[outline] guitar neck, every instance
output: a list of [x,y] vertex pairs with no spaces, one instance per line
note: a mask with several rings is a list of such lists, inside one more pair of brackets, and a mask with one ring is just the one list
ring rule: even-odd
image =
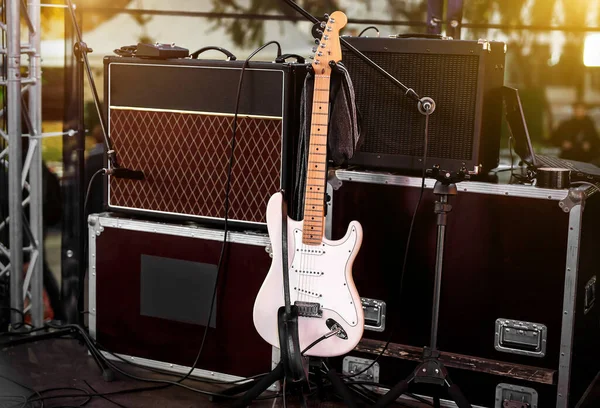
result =
[[328,132],[330,75],[315,75],[310,132],[310,139],[304,209],[303,243],[309,245],[320,245],[324,236],[325,190],[327,171],[327,136]]

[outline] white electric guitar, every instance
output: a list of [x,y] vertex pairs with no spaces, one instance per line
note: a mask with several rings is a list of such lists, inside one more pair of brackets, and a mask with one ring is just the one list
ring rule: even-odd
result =
[[[301,351],[336,327],[339,333],[321,341],[305,352],[309,356],[327,357],[342,355],[352,350],[362,338],[364,319],[361,301],[352,278],[352,265],[362,242],[362,227],[357,221],[351,222],[344,238],[334,242],[324,238],[324,212],[327,169],[327,143],[331,68],[328,62],[341,60],[339,30],[346,25],[347,19],[344,13],[335,11],[328,19],[312,65],[315,73],[308,162],[303,221],[298,222],[287,218],[290,301],[298,310],[298,335]],[[284,305],[284,290],[282,260],[282,194],[278,193],[271,197],[267,207],[267,225],[273,252],[273,261],[268,274],[257,296],[253,312],[255,328],[265,341],[280,349],[278,330],[278,309]]]

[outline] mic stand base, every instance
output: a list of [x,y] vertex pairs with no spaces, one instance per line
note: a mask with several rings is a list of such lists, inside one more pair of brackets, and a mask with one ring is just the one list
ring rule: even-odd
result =
[[[244,408],[250,406],[252,402],[275,383],[280,381],[285,380],[285,375],[283,361],[280,361],[274,369],[265,376],[224,390],[220,394],[226,397],[246,393],[236,400],[231,404],[231,408]],[[358,406],[355,400],[353,399],[349,389],[342,381],[334,369],[328,369],[327,376],[335,393],[341,397],[345,406],[352,408],[357,408]],[[303,400],[302,391],[302,387],[290,382],[286,382],[286,391],[297,392]],[[216,402],[223,401],[225,398],[218,396],[212,396],[209,401]],[[323,399],[324,393],[320,392],[319,398]]]
[[77,331],[75,328],[68,328],[54,329],[50,328],[47,332],[32,334],[27,336],[17,333],[16,331],[14,339],[8,336],[8,340],[0,341],[0,348],[8,348],[30,343],[37,342],[44,340],[64,338],[64,337],[69,336],[78,340],[82,344],[86,346],[90,354],[93,358],[105,382],[112,382],[115,377],[114,371],[106,364],[102,360],[103,356],[98,355],[95,350],[88,347],[85,341]]
[[411,383],[432,385],[441,387],[433,396],[434,408],[440,408],[440,389],[446,387],[449,395],[459,408],[473,408],[460,389],[451,381],[446,368],[439,359],[440,354],[437,348],[439,321],[439,311],[445,238],[445,232],[448,214],[452,209],[447,197],[457,195],[458,191],[455,183],[470,178],[465,169],[460,169],[457,173],[441,170],[439,166],[435,166],[427,171],[428,175],[437,180],[433,190],[434,194],[439,197],[435,204],[434,210],[437,220],[437,238],[434,288],[431,323],[430,346],[424,348],[422,358],[423,362],[417,366],[411,375],[397,384],[378,400],[374,407],[379,408],[385,407],[391,404],[403,394],[407,392]]
[[[439,360],[439,351],[425,347],[423,354],[423,362],[418,366],[408,378],[400,382],[374,404],[374,408],[379,408],[386,407],[393,403],[403,394],[407,392],[411,383],[435,385],[442,388],[447,388],[448,395],[456,404],[460,408],[473,408],[457,385],[452,382],[444,365]],[[441,392],[437,392],[433,398],[433,404],[434,408],[441,408],[440,396]]]

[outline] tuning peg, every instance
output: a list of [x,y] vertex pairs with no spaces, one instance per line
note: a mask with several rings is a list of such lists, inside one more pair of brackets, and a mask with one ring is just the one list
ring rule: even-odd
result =
[[315,57],[315,55],[309,55],[308,59],[309,58],[310,59],[314,59]]
[[315,45],[312,49],[312,52],[315,53],[317,52],[317,48]]
[[320,27],[322,28],[325,28],[326,27],[326,23],[324,21],[320,23]]
[[318,39],[316,39],[314,40],[315,44],[319,45],[320,44],[320,40]]
[[329,18],[329,14],[325,13],[327,14],[324,14],[324,19],[328,20]]
[[319,29],[317,30],[316,31],[318,35],[323,35],[323,31]]

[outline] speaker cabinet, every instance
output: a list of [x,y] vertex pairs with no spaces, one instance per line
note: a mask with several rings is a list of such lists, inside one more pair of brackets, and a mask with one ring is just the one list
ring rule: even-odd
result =
[[[225,195],[237,91],[243,62],[184,59],[174,60],[153,60],[134,58],[109,57],[105,59],[106,97],[110,137],[120,165],[145,172],[143,181],[110,178],[106,192],[108,208],[115,211],[136,213],[163,218],[181,218],[218,222],[224,219]],[[306,65],[253,62],[245,70],[241,94],[231,183],[229,220],[248,226],[264,226],[267,201],[272,194],[291,184],[293,175],[288,169],[296,146],[300,91],[306,72]]]
[[[136,363],[182,374],[188,372],[196,357],[201,343],[205,346],[192,376],[232,380],[231,376],[245,377],[263,373],[271,368],[272,347],[259,336],[254,326],[252,314],[255,297],[270,267],[271,259],[265,250],[269,243],[267,235],[256,231],[244,232],[229,231],[221,271],[217,271],[223,243],[223,230],[193,225],[147,221],[114,214],[103,213],[92,215],[89,220],[90,265],[89,296],[89,321],[90,335],[109,350],[132,359]],[[210,306],[216,285],[215,303]],[[207,327],[206,339],[202,340]]]
[[[437,106],[429,119],[428,145],[426,163],[427,169],[437,164],[443,169],[453,171],[465,166],[469,171],[479,173],[498,166],[502,113],[502,92],[505,57],[505,44],[500,42],[448,40],[415,38],[349,38],[348,42],[357,48],[420,96],[433,98]],[[344,61],[350,73],[355,89],[357,104],[365,131],[362,143],[350,163],[368,168],[385,168],[401,170],[422,170],[425,129],[425,117],[418,111],[416,102],[409,98],[386,78],[349,52],[344,52]]]

